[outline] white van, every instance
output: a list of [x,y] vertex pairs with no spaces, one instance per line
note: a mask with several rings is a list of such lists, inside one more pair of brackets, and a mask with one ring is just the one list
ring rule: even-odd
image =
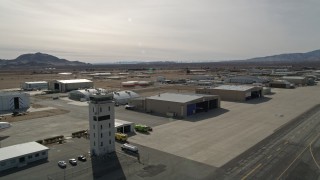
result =
[[138,148],[137,147],[127,143],[126,143],[121,146],[121,150],[126,151],[135,152],[133,153],[138,153]]

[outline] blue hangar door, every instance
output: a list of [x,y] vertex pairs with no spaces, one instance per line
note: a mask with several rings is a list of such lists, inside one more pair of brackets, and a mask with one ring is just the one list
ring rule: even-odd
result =
[[187,116],[193,115],[196,110],[196,104],[191,104],[187,105]]

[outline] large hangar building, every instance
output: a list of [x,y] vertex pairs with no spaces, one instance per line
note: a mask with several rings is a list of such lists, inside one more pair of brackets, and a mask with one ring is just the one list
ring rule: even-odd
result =
[[223,85],[221,86],[220,86],[212,88],[200,88],[196,89],[196,93],[199,94],[209,94],[216,95],[220,96],[221,100],[228,101],[245,101],[256,98],[259,98],[263,96],[262,91],[262,87],[256,86],[248,86],[240,85],[242,86],[230,85]]
[[15,112],[25,111],[30,108],[30,95],[26,93],[22,92],[0,92],[0,113]]
[[206,112],[212,109],[220,108],[220,97],[216,95],[192,94],[186,94],[168,93],[165,93],[145,98],[140,98],[134,99],[129,103],[139,110],[147,112],[153,113],[170,116],[183,118],[194,114],[202,112]]
[[66,92],[79,89],[93,88],[93,83],[91,80],[83,79],[73,79],[69,80],[58,80],[50,81],[48,85],[48,89],[53,91]]

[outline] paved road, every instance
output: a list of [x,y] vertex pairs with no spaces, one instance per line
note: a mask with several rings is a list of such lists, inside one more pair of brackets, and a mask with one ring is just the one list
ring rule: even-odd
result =
[[[293,173],[300,174],[307,174],[313,177],[312,179],[319,176],[319,171],[320,167],[315,157],[320,157],[319,153],[315,154],[311,154],[313,149],[319,150],[319,145],[314,143],[318,143],[320,138],[320,104],[314,108],[293,120],[292,122],[281,128],[271,136],[250,149],[240,156],[222,167],[226,173],[225,178],[248,179],[291,179]],[[311,165],[318,165],[315,167],[310,168]],[[300,165],[302,161],[305,166]]]

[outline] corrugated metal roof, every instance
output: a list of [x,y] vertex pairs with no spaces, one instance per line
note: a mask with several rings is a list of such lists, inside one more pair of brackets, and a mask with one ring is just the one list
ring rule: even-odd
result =
[[244,86],[228,85],[221,85],[223,86],[219,86],[212,89],[216,89],[227,90],[240,91],[246,91],[251,89],[255,87],[251,86]]
[[24,82],[27,84],[44,84],[48,82],[46,81],[36,81],[32,82]]
[[67,84],[68,83],[80,83],[89,82],[93,82],[91,80],[85,79],[73,79],[69,80],[57,80],[58,82]]
[[176,102],[180,103],[184,103],[195,100],[205,97],[211,97],[216,95],[212,95],[196,94],[186,94],[168,93],[164,93],[155,96],[147,97],[146,99],[160,100],[165,101]]
[[124,120],[115,119],[115,127],[121,127],[119,126],[134,124],[133,122],[124,121]]
[[0,148],[0,161],[1,161],[17,157],[40,151],[46,150],[50,149],[49,148],[40,144],[36,142],[29,142],[27,143],[19,144],[11,146]]
[[306,79],[306,77],[298,76],[285,76],[281,78],[284,79],[297,79],[301,80]]

